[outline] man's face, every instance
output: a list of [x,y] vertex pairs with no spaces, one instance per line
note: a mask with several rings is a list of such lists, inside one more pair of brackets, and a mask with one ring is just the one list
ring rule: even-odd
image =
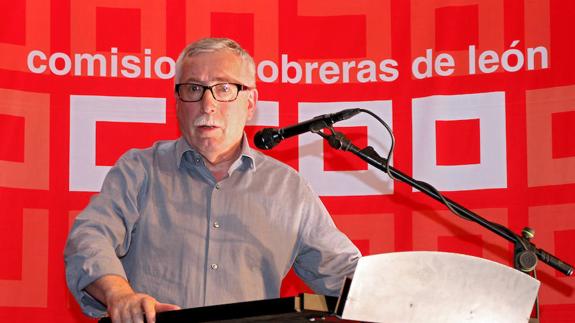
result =
[[[205,157],[212,162],[216,161],[219,157],[225,157],[234,153],[239,147],[243,133],[245,124],[253,115],[257,98],[257,90],[248,90],[240,91],[235,101],[229,102],[217,102],[208,89],[199,102],[183,102],[177,98],[177,114],[182,134],[191,146],[197,150]],[[224,82],[244,84],[251,87],[255,86],[254,76],[250,74],[248,66],[241,58],[230,50],[225,49],[213,52],[199,53],[185,59],[182,66],[180,83],[195,83],[209,86]]]

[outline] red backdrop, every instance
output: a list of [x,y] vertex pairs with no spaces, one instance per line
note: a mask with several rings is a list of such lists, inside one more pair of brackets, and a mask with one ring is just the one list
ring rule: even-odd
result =
[[[265,126],[286,126],[316,115],[356,106],[372,110],[391,124],[396,138],[395,167],[414,177],[431,182],[447,196],[487,218],[510,227],[517,232],[528,225],[536,229],[535,244],[575,265],[575,135],[575,45],[572,34],[575,17],[575,2],[567,0],[368,0],[350,1],[244,0],[180,0],[168,1],[108,0],[25,0],[0,2],[0,285],[0,321],[86,321],[65,287],[62,253],[70,223],[98,189],[108,168],[127,148],[148,146],[156,140],[178,137],[171,80],[173,61],[185,44],[204,36],[226,36],[238,40],[254,57],[258,64],[259,112],[247,129],[249,136]],[[333,151],[312,134],[286,140],[269,154],[299,170],[314,186],[339,226],[365,254],[414,250],[437,250],[465,253],[511,265],[512,245],[478,226],[451,215],[445,208],[404,184],[390,182],[384,176],[353,156]],[[542,263],[539,267],[542,322],[575,322],[575,277],[565,277]],[[384,130],[368,117],[362,115],[337,125],[360,146],[371,145],[384,154],[390,146]],[[294,294],[305,287],[291,276],[284,282],[283,295]]]

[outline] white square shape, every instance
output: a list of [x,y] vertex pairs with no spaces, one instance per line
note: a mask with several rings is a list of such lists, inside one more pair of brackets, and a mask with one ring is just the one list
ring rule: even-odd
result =
[[[413,153],[413,177],[418,180],[425,181],[442,191],[474,190],[479,189],[507,188],[506,133],[505,98],[505,92],[491,92],[485,93],[456,95],[446,96],[442,95],[413,99],[412,109]],[[437,165],[436,154],[437,149],[436,136],[436,121],[461,120],[468,120],[470,119],[479,119],[480,125],[480,163],[471,165]]]
[[69,168],[69,191],[76,191],[99,192],[104,179],[111,166],[96,166],[96,121],[125,122],[160,123],[166,123],[166,98],[123,97],[107,96],[88,96],[70,95],[70,145]]
[[[386,174],[373,166],[369,165],[367,170],[341,171],[324,171],[324,165],[323,138],[316,134],[306,133],[299,136],[299,171],[306,178],[317,193],[322,196],[359,196],[389,194],[393,194],[393,184]],[[300,122],[307,120],[319,115],[337,112],[341,110],[353,108],[360,108],[372,111],[392,127],[392,101],[357,101],[355,102],[341,102],[299,103],[298,112]],[[386,157],[391,144],[391,138],[384,126],[367,113],[361,113],[350,119],[339,122],[334,127],[357,126],[367,126],[368,136],[368,145],[372,146],[382,157]]]

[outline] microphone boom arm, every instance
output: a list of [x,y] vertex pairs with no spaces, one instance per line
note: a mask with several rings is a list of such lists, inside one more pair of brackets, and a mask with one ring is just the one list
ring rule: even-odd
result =
[[386,158],[380,156],[371,146],[361,149],[356,146],[343,134],[335,131],[330,125],[328,128],[332,134],[323,133],[320,129],[313,131],[328,141],[333,148],[340,150],[349,151],[376,168],[387,173],[393,178],[405,183],[447,206],[451,210],[458,215],[468,220],[476,223],[482,226],[507,240],[515,244],[515,250],[514,263],[516,268],[525,272],[529,272],[533,270],[538,259],[566,275],[570,277],[573,273],[573,266],[570,265],[542,249],[537,248],[529,239],[533,236],[532,232],[524,232],[523,236],[519,236],[509,229],[499,224],[489,221],[455,202],[443,196],[430,185],[424,182],[416,180],[391,166]]

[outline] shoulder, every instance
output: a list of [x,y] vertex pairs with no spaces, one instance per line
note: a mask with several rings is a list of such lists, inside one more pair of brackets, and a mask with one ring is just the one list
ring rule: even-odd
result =
[[168,167],[173,170],[177,167],[175,146],[177,141],[170,140],[164,141],[156,141],[151,147],[143,148],[133,148],[127,151],[117,160],[115,164],[108,173],[106,177],[112,177],[119,176],[122,178],[131,178],[135,180],[140,181],[147,177],[157,169],[164,169]]
[[177,140],[164,140],[160,141],[156,141],[152,146],[145,148],[134,148],[130,149],[123,154],[118,160],[116,164],[135,164],[152,165],[154,162],[154,160],[161,159],[171,159],[176,160],[176,146]]
[[261,152],[256,150],[252,150],[252,154],[254,161],[255,167],[258,172],[268,172],[279,173],[291,177],[302,178],[300,174],[293,168],[285,163],[282,162]]
[[141,187],[157,169],[165,168],[167,164],[172,168],[176,168],[175,163],[176,158],[175,145],[176,141],[169,140],[167,141],[157,141],[151,147],[145,148],[134,148],[127,151],[117,160],[115,164],[108,172],[102,186],[102,192],[111,187],[119,187],[125,190],[136,187]]
[[300,196],[316,195],[310,184],[296,169],[285,163],[258,151],[254,151],[253,155],[256,172],[261,176],[265,176],[277,189],[282,188],[286,188],[286,193],[289,192],[291,196]]

